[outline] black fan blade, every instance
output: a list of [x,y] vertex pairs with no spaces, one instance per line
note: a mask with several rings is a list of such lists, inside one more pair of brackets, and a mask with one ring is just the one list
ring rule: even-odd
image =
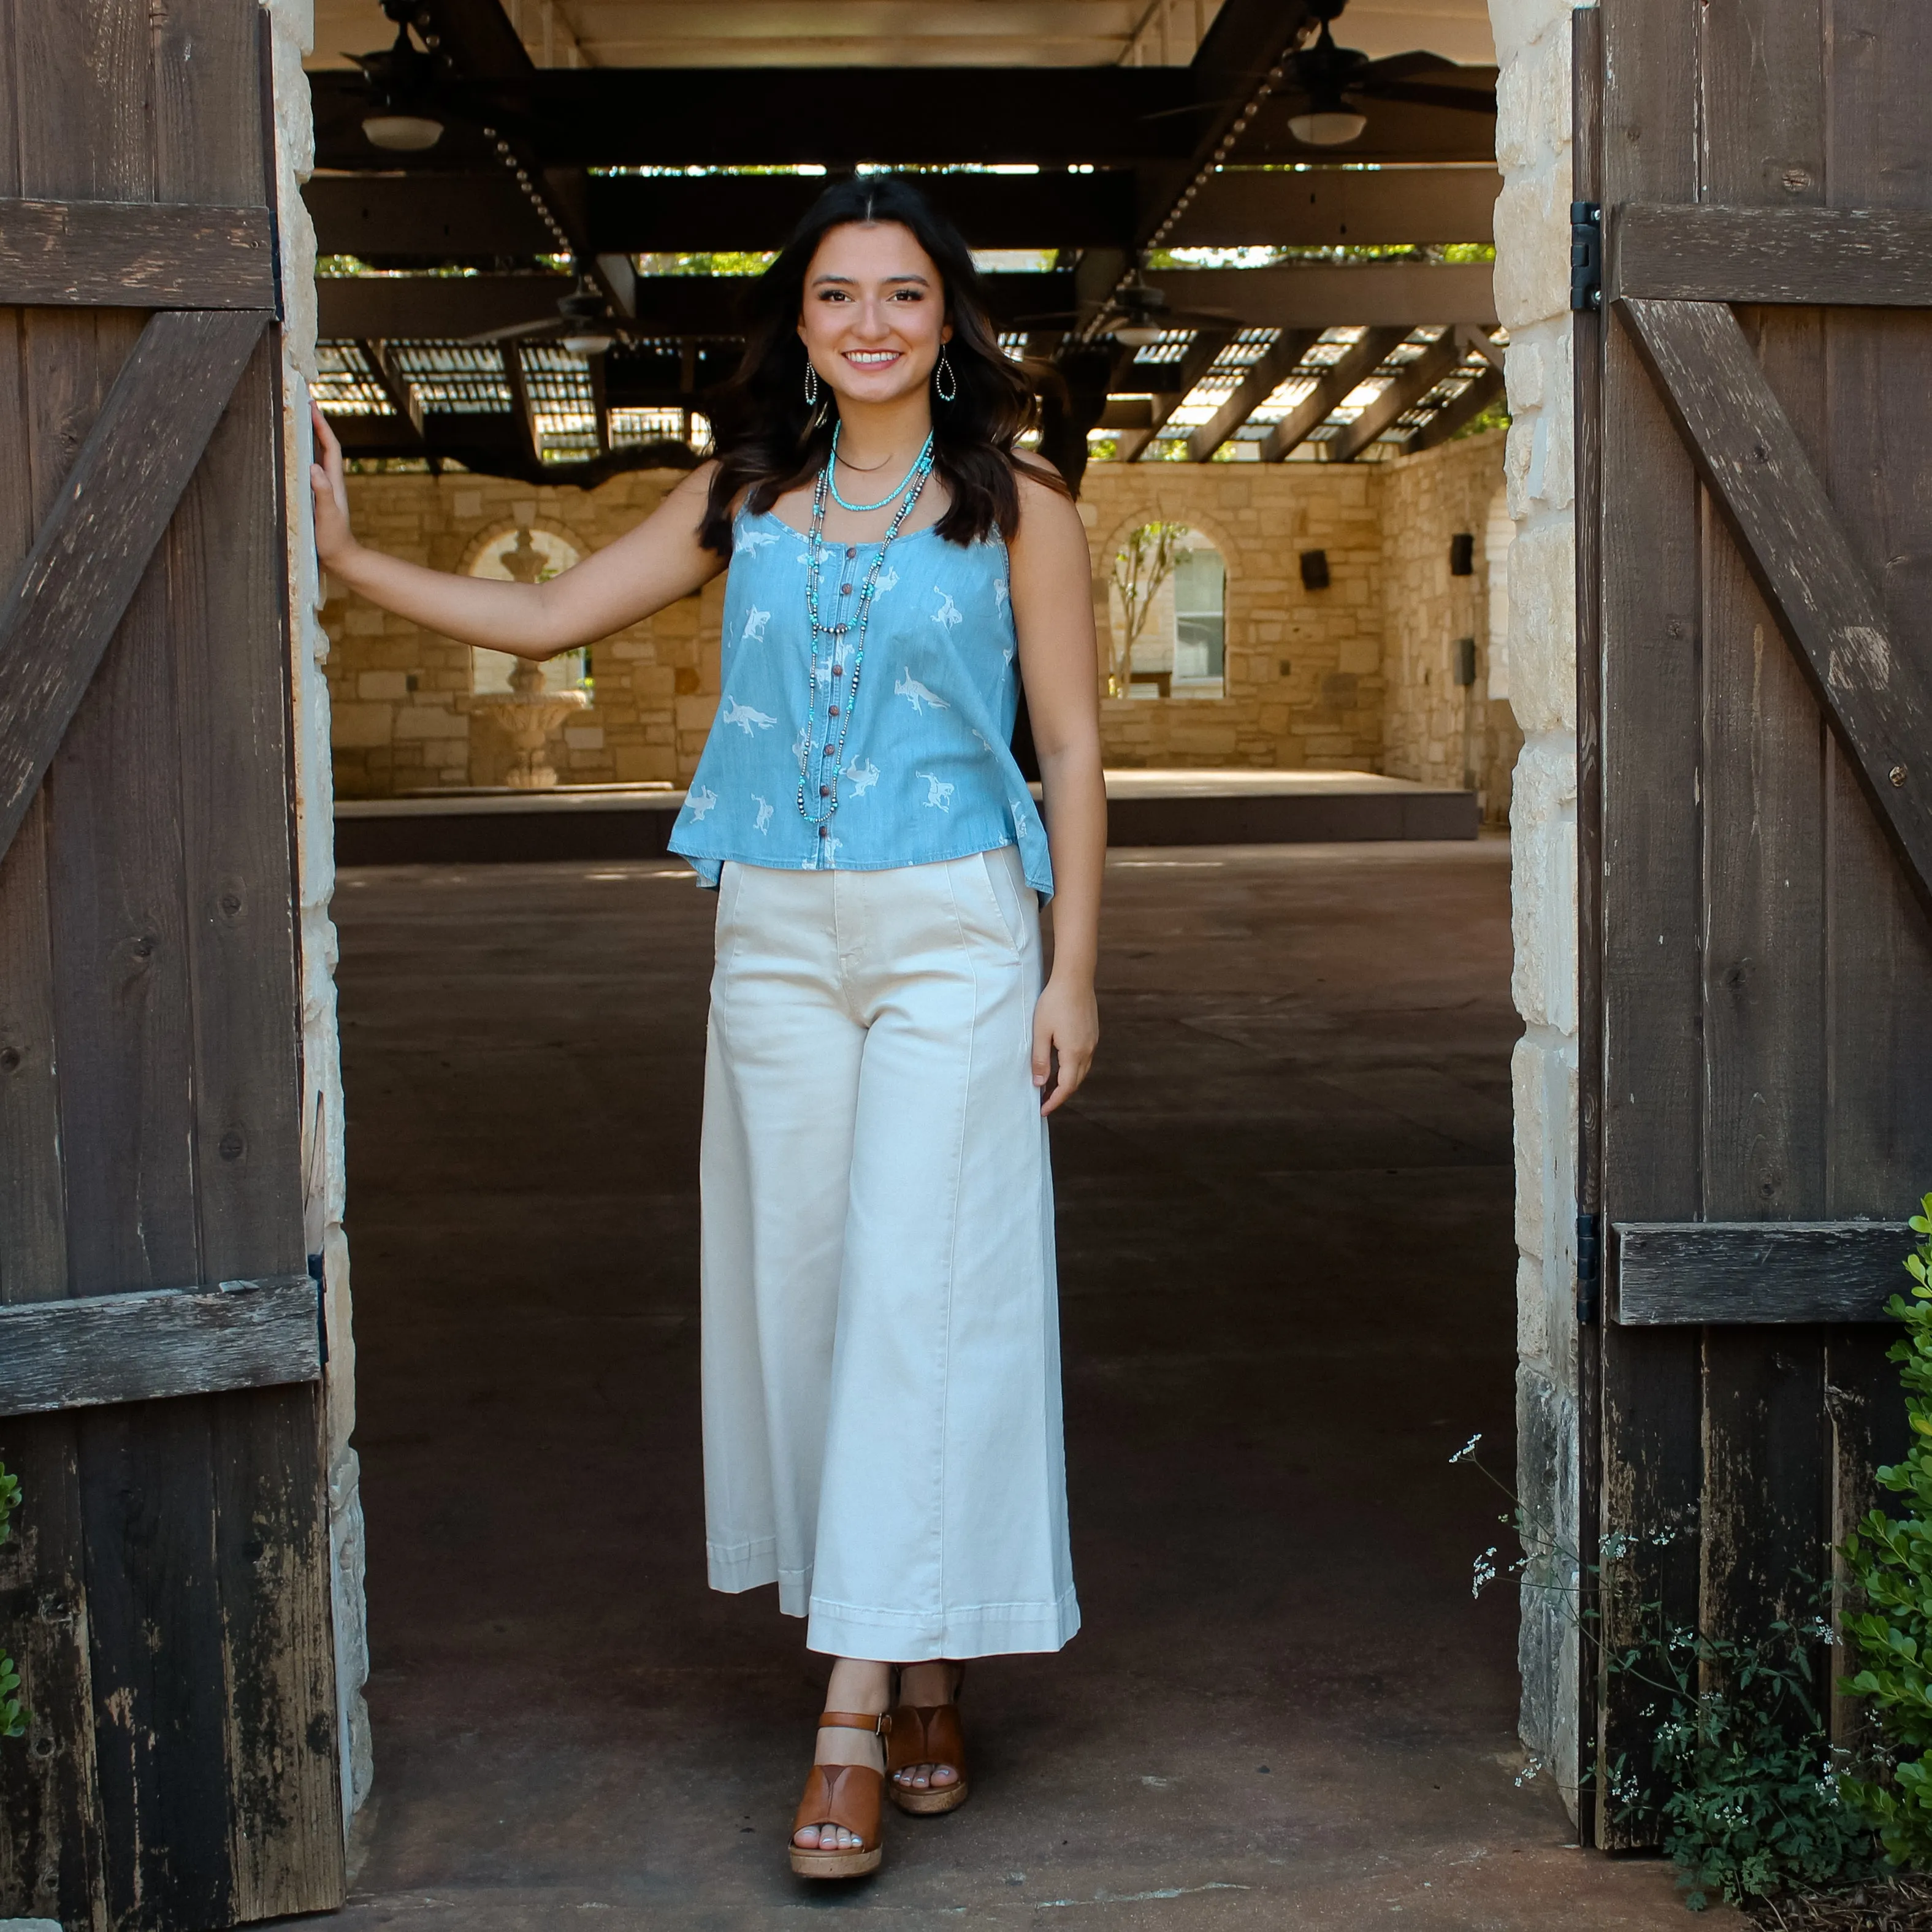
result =
[[1498,112],[1494,88],[1468,88],[1420,82],[1398,82],[1362,87],[1355,90],[1375,98],[1494,116]]
[[1352,88],[1369,86],[1387,81],[1407,80],[1425,74],[1454,70],[1457,64],[1442,56],[1424,50],[1416,50],[1373,60],[1358,69],[1348,83]]
[[460,339],[463,346],[487,346],[511,340],[560,332],[567,326],[560,318],[511,325]]

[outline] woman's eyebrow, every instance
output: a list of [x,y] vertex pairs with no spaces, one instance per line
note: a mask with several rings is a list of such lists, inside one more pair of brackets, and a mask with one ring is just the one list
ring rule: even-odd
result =
[[[859,278],[826,272],[814,277],[812,284],[813,286],[831,285],[856,286]],[[930,279],[916,272],[909,272],[904,274],[887,276],[880,278],[884,284],[908,284],[925,287],[930,286]]]

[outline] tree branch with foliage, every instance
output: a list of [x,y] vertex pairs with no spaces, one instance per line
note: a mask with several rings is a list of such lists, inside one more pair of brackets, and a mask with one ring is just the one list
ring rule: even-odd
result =
[[1133,532],[1112,561],[1112,584],[1121,600],[1124,617],[1124,633],[1110,638],[1108,695],[1120,697],[1129,695],[1133,650],[1144,629],[1161,588],[1173,573],[1183,541],[1190,532],[1189,526],[1178,523],[1154,522],[1141,526]]

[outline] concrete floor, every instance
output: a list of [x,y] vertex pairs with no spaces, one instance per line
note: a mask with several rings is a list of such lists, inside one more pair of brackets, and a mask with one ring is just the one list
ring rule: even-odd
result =
[[670,862],[350,872],[338,899],[377,1767],[346,1925],[524,1928],[779,1928],[814,1914],[878,1914],[886,1924],[1129,1928],[1682,1927],[1667,1871],[1580,1852],[1547,1786],[1516,1786],[1513,1606],[1505,1589],[1471,1600],[1471,1558],[1501,1538],[1497,1495],[1448,1455],[1478,1430],[1508,1467],[1513,1351],[1507,848],[1480,843],[1118,850],[1110,855],[1100,1070],[1056,1127],[1076,1564],[1087,1627],[1063,1655],[976,1665],[968,1692],[976,1795],[952,1818],[891,1820],[884,1871],[843,1888],[794,1882],[783,1856],[822,1678],[769,1591],[724,1598],[704,1586],[697,1395],[695,1150],[712,901]]

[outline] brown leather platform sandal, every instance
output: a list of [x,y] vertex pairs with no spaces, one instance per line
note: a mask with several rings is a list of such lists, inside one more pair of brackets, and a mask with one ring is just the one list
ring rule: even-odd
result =
[[[862,1875],[878,1868],[882,1859],[881,1796],[885,1775],[872,1766],[814,1764],[791,1828],[790,1864],[794,1874],[812,1879],[840,1879]],[[842,1850],[806,1849],[794,1842],[800,1829],[840,1826],[860,1839],[859,1846]],[[892,1721],[890,1715],[826,1712],[818,1718],[819,1728],[850,1728],[889,1737]]]
[[[891,1713],[885,1788],[895,1806],[910,1814],[930,1815],[948,1812],[966,1802],[968,1785],[962,1730],[956,1700],[934,1708],[899,1704]],[[921,1763],[949,1766],[958,1772],[957,1780],[951,1785],[922,1790],[899,1784],[892,1774]],[[953,1700],[957,1700],[966,1671],[962,1662],[954,1666]]]

